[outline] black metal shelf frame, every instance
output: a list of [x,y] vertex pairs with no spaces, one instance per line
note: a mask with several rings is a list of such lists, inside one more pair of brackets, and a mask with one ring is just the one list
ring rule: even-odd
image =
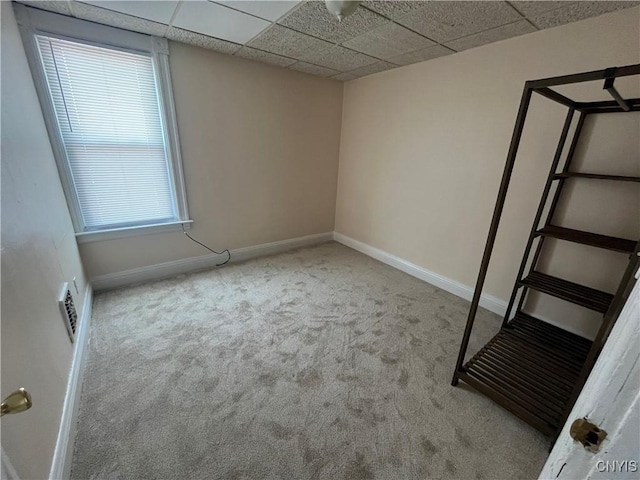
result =
[[[615,78],[640,75],[640,64],[632,65],[531,81],[525,83],[471,305],[452,381],[454,387],[461,379],[546,434],[555,437],[562,428],[635,282],[635,273],[640,262],[640,241],[624,239],[566,228],[552,222],[566,180],[600,180],[639,182],[640,177],[570,171],[570,168],[586,116],[594,114],[632,112],[640,111],[640,98],[624,99],[615,88]],[[476,315],[528,110],[533,92],[568,107],[562,131],[537,210],[500,332],[482,349],[464,365],[464,361]],[[546,237],[607,249],[630,255],[628,264],[615,294],[604,292],[535,271]],[[603,320],[594,340],[589,341],[525,314],[522,309],[529,288],[590,309],[603,314]],[[577,102],[555,91],[551,87],[603,80],[604,88],[614,99],[609,101]],[[562,168],[557,171],[577,112],[578,118]],[[545,223],[540,224],[548,204]],[[519,300],[513,316],[512,311],[519,294]],[[556,188],[548,203],[555,182]],[[530,254],[537,239],[534,254]]]

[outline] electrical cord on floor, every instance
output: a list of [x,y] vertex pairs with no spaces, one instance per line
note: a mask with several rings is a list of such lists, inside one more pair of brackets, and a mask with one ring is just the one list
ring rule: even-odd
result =
[[186,236],[194,242],[202,246],[213,253],[217,255],[221,255],[225,253],[226,252],[228,256],[227,260],[221,263],[215,265],[218,267],[222,266],[226,264],[230,261],[231,257],[230,250],[226,249],[220,252],[218,252],[210,248],[206,245],[193,238],[193,237],[188,234],[184,227],[184,224],[181,224],[183,232]]

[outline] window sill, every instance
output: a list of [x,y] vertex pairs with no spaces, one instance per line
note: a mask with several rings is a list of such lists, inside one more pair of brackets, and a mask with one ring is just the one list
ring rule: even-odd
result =
[[85,232],[76,233],[76,239],[78,244],[107,240],[130,237],[159,233],[181,231],[184,224],[184,230],[189,230],[193,220],[186,220],[174,222],[166,223],[131,227],[119,228],[105,230]]

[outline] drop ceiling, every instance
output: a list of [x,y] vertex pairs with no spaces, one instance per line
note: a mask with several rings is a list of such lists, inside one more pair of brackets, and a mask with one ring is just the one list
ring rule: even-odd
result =
[[341,81],[345,81],[410,64],[436,58],[490,43],[638,5],[635,1],[364,1],[355,13],[340,22],[329,14],[322,1],[219,0],[141,1],[90,0],[24,1],[27,5],[95,22],[162,37],[228,54]]

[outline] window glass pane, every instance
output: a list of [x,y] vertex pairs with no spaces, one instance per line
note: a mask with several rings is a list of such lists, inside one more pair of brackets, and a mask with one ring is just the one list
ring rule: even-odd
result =
[[42,36],[37,36],[40,53],[73,178],[84,224],[87,230],[118,226],[160,223],[176,218],[167,161],[166,150],[152,60],[149,56]]

